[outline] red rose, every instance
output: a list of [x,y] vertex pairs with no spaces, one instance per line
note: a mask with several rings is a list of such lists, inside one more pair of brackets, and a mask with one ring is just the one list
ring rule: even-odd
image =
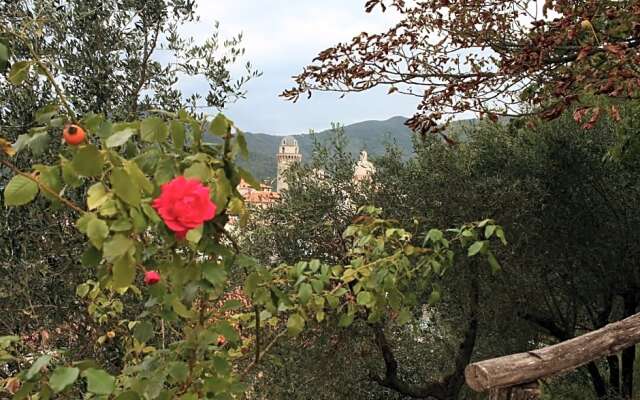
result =
[[158,272],[154,271],[146,271],[144,277],[144,283],[147,285],[153,285],[159,282],[160,280],[160,275]]
[[153,206],[170,230],[174,231],[177,238],[184,239],[188,231],[199,226],[205,221],[212,219],[216,213],[216,205],[211,201],[208,187],[202,185],[198,180],[186,179],[182,176],[180,176],[161,186],[161,195],[153,201]]

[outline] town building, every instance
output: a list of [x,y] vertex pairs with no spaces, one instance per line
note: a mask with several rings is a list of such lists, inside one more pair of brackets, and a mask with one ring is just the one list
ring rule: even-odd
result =
[[277,172],[276,191],[281,192],[287,189],[288,186],[286,182],[286,170],[293,164],[302,162],[302,155],[299,148],[297,140],[290,136],[283,138],[280,144],[277,155]]

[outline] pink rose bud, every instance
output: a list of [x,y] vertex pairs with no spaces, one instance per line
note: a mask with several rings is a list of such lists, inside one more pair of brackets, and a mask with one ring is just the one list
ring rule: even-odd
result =
[[158,213],[168,228],[173,231],[178,239],[184,239],[188,231],[201,225],[206,221],[213,219],[216,214],[216,205],[211,201],[210,197],[209,188],[205,186],[199,181],[195,179],[187,179],[182,176],[178,176],[169,182],[161,186],[161,195],[153,201],[152,205]]
[[146,271],[144,277],[144,283],[147,285],[153,285],[159,282],[160,280],[160,275],[158,272],[154,271]]

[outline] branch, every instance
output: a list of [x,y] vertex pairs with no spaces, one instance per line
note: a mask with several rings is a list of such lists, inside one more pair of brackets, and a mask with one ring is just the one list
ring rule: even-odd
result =
[[279,339],[287,333],[287,329],[283,329],[285,330],[280,331],[264,349],[242,372],[242,376],[246,375],[264,356],[271,348],[277,341]]
[[412,385],[402,380],[398,375],[398,364],[384,333],[384,328],[380,324],[374,327],[376,342],[382,353],[385,364],[385,374],[383,378],[372,375],[371,378],[379,384],[409,397],[426,399],[447,400],[457,397],[460,390],[464,384],[464,370],[469,363],[475,347],[478,328],[479,294],[479,284],[477,275],[474,275],[471,281],[469,321],[462,341],[455,356],[454,363],[454,370],[441,380],[429,382],[424,385]]
[[62,197],[52,189],[41,182],[29,174],[21,171],[15,165],[8,161],[4,160],[0,160],[0,163],[6,166],[11,169],[15,173],[24,177],[36,183],[40,189],[48,193],[67,206],[81,214],[87,213],[82,209],[74,203],[67,199]]

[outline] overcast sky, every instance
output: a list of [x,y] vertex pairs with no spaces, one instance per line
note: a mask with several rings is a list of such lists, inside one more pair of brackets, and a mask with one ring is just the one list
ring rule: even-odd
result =
[[[320,51],[341,41],[345,41],[363,31],[374,32],[386,30],[399,16],[392,14],[373,13],[366,14],[363,8],[364,0],[271,0],[267,1],[247,0],[198,0],[198,14],[202,17],[199,23],[183,27],[183,32],[197,37],[203,37],[210,32],[215,21],[220,21],[220,31],[228,36],[243,32],[247,58],[264,74],[247,85],[247,99],[229,106],[225,112],[241,129],[251,132],[260,132],[279,135],[305,133],[310,129],[321,130],[328,128],[332,121],[347,124],[370,119],[382,120],[398,115],[411,116],[416,106],[418,99],[395,95],[387,95],[385,90],[378,90],[366,93],[350,94],[341,100],[337,94],[317,93],[309,100],[301,99],[296,105],[277,96],[284,90],[292,86],[291,76],[300,72]],[[202,81],[184,80],[180,84],[185,94],[206,86]]]

